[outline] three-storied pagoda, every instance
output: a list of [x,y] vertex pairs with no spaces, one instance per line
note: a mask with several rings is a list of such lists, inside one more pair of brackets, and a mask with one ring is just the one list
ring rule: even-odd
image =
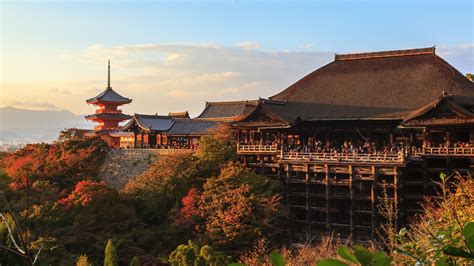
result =
[[123,111],[117,108],[120,106],[132,102],[131,99],[123,97],[113,90],[110,84],[110,59],[108,62],[108,80],[106,89],[96,97],[86,100],[87,104],[92,104],[98,107],[95,114],[85,116],[86,120],[91,120],[96,123],[98,123],[98,125],[94,127],[94,134],[100,136],[112,147],[120,147],[120,137],[112,136],[111,134],[120,130],[121,128],[119,125],[120,122],[130,119],[132,117],[121,112]]

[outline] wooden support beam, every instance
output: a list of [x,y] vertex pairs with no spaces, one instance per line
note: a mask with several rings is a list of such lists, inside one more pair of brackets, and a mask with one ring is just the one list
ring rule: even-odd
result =
[[375,192],[376,187],[377,186],[375,186],[378,180],[378,174],[377,174],[375,166],[372,166],[372,170],[373,180],[371,183],[371,193],[370,197],[371,201],[371,238],[373,239],[375,238],[376,224],[376,201],[375,196],[376,190]]
[[287,163],[286,168],[286,192],[285,190],[286,196],[286,201],[288,207],[289,204],[289,192],[290,176],[290,167]]
[[354,209],[355,205],[354,198],[354,174],[354,170],[352,165],[349,165],[349,170],[350,174],[349,178],[350,196],[350,233],[353,237],[354,235]]
[[394,206],[396,214],[395,220],[394,222],[395,230],[398,231],[398,220],[399,215],[398,202],[399,201],[398,196],[398,190],[399,176],[397,167],[394,167],[394,182],[393,186],[394,192]]
[[309,166],[307,163],[305,166],[306,177],[305,175],[305,183],[306,193],[305,192],[306,201],[306,242],[309,242],[311,239],[311,224],[310,205],[310,187],[309,178],[310,180]]
[[331,228],[330,227],[330,186],[329,171],[329,167],[326,163],[325,165],[325,176],[326,194],[326,229],[327,233],[330,233]]

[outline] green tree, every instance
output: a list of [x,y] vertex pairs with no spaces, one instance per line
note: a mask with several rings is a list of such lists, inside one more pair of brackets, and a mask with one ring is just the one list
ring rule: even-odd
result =
[[467,79],[468,79],[472,82],[474,82],[474,74],[470,73],[468,73],[465,75]]
[[190,239],[187,244],[182,244],[178,245],[174,251],[170,253],[169,259],[169,263],[174,266],[203,266],[207,265],[212,266],[221,266],[229,264],[230,258],[226,257],[223,253],[214,251],[210,246],[206,245],[200,247],[192,241]]
[[140,266],[140,261],[138,257],[136,256],[134,256],[130,262],[129,266]]
[[116,249],[111,238],[108,241],[105,249],[104,266],[118,266],[118,261]]
[[91,266],[93,265],[89,262],[88,257],[87,255],[81,255],[77,258],[76,265],[77,266]]

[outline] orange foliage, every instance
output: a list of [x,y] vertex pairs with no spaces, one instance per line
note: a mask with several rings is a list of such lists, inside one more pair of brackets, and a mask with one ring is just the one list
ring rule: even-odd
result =
[[63,198],[58,201],[59,204],[69,208],[73,206],[85,206],[89,204],[93,200],[99,198],[110,191],[106,186],[105,182],[97,182],[89,180],[84,180],[77,183],[75,188],[67,197]]

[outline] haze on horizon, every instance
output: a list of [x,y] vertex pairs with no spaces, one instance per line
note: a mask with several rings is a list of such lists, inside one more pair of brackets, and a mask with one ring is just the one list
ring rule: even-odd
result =
[[109,1],[59,2],[7,2],[1,2],[1,106],[35,109],[69,110],[77,114],[93,113],[94,107],[86,105],[85,100],[99,94],[106,86],[107,59],[112,61],[112,87],[123,96],[134,99],[132,103],[123,109],[127,113],[163,113],[188,110],[194,117],[203,109],[206,101],[252,99],[272,96],[312,71],[333,60],[334,53],[343,53],[437,46],[437,53],[464,74],[474,72],[473,1],[381,1],[330,1],[263,2],[239,1],[184,2],[113,2]]

